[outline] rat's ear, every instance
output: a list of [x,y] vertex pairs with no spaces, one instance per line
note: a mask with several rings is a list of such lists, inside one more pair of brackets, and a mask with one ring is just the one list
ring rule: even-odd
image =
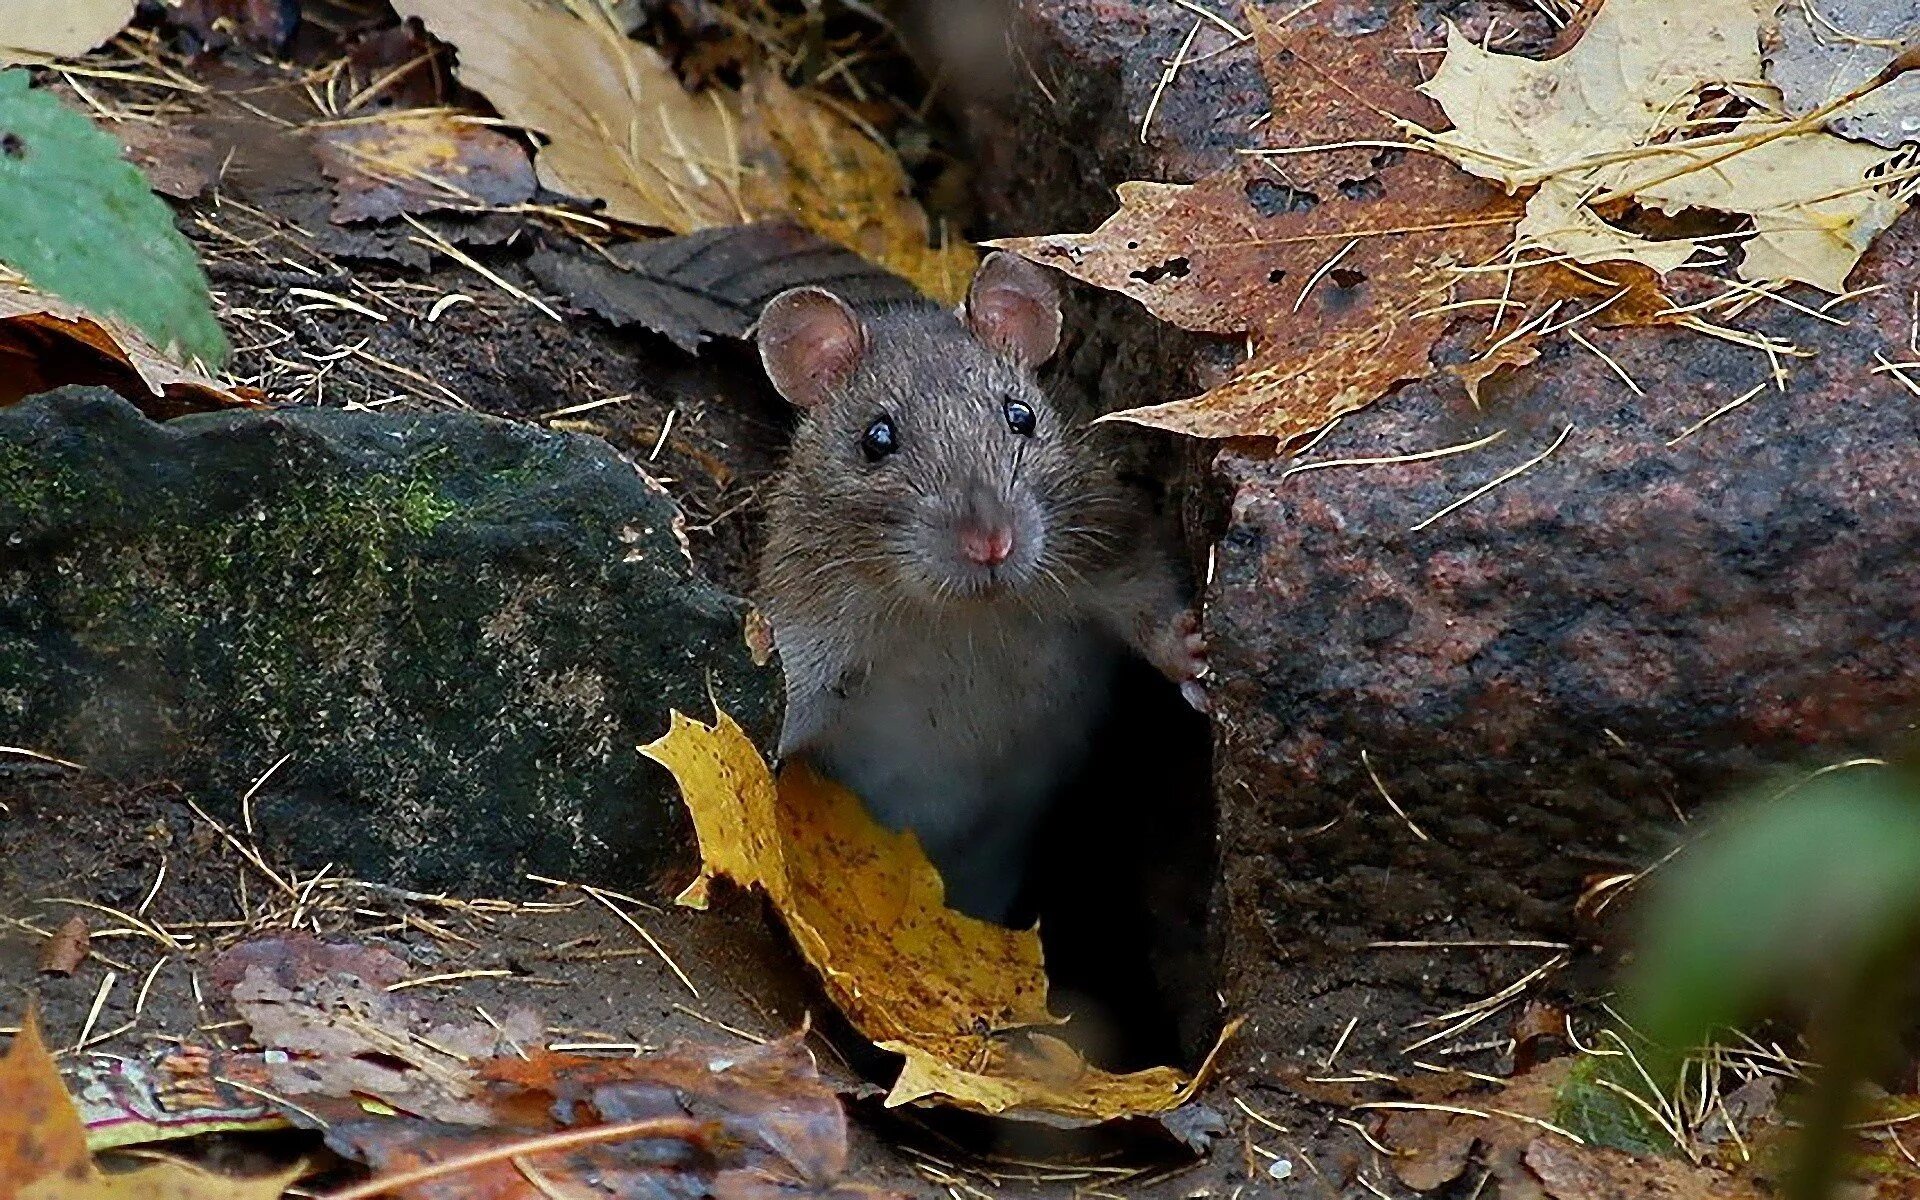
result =
[[974,276],[961,316],[976,338],[989,347],[1006,354],[1025,367],[1036,367],[1050,358],[1058,347],[1062,323],[1058,292],[1049,274],[1042,268],[1006,251],[994,251],[988,255]]
[[782,292],[767,305],[757,324],[755,334],[760,356],[768,375],[781,394],[798,407],[810,409],[820,405],[853,374],[867,350],[867,334],[857,315],[841,299],[818,287],[801,287]]

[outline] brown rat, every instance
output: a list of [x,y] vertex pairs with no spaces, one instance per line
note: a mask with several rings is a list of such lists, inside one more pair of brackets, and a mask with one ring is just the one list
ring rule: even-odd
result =
[[855,308],[818,287],[788,290],[769,303],[756,328],[761,357],[774,384],[804,415],[773,498],[759,592],[787,678],[787,713],[778,753],[803,756],[860,795],[883,824],[914,830],[947,881],[949,902],[976,915],[1004,919],[1015,899],[1033,829],[1052,796],[1080,765],[1120,655],[1132,649],[1174,680],[1195,707],[1205,708],[1198,623],[1141,499],[1115,481],[1109,466],[1049,403],[1032,374],[1057,348],[1061,323],[1057,291],[1044,270],[997,252],[983,262],[958,313],[916,302]]

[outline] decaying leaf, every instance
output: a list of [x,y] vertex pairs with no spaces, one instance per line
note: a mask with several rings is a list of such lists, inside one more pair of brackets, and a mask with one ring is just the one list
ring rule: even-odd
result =
[[187,32],[201,51],[218,51],[237,41],[269,54],[279,54],[285,49],[299,27],[301,0],[169,0],[164,9],[168,23]]
[[227,356],[228,344],[211,310],[206,278],[191,246],[175,228],[172,211],[151,192],[137,170],[122,158],[119,144],[46,91],[29,88],[26,70],[0,70],[0,204],[0,261],[44,289],[96,313],[119,318],[141,329],[147,338],[182,361],[195,359],[217,368]]
[[267,1065],[271,1091],[323,1116],[359,1114],[358,1096],[375,1097],[391,1107],[446,1123],[484,1125],[493,1119],[470,1063],[542,1041],[543,1025],[537,1014],[519,1006],[506,1012],[498,1025],[479,1022],[439,1023],[410,995],[387,990],[405,969],[394,956],[353,946],[333,946],[300,936],[259,939],[233,948],[215,964],[215,977],[231,981],[230,998],[260,1045],[287,1053],[285,1059]]
[[194,133],[174,126],[144,121],[124,120],[105,127],[120,142],[127,160],[140,169],[154,191],[179,199],[192,199],[204,194],[219,174],[220,158],[212,144]]
[[85,1057],[71,1066],[75,1103],[86,1126],[88,1145],[97,1152],[112,1148],[196,1137],[206,1134],[285,1129],[290,1125],[279,1109],[269,1106],[260,1095],[272,1086],[263,1052],[224,1051],[189,1045],[140,1056]]
[[[1766,78],[1780,90],[1787,112],[1802,117],[1857,90],[1875,78],[1907,46],[1920,39],[1920,0],[1814,0],[1813,5],[1797,2],[1781,3],[1775,19],[1777,31],[1766,57]],[[1844,137],[1860,139],[1891,149],[1920,140],[1920,74],[1908,73],[1844,106],[1825,121],[1827,128]]]
[[57,1068],[42,1039],[36,1012],[31,1009],[0,1063],[0,1107],[11,1119],[0,1123],[0,1200],[15,1200],[18,1189],[30,1181],[65,1172],[89,1170],[90,1163],[85,1129],[72,1105]]
[[810,229],[909,279],[931,298],[954,305],[963,299],[978,258],[971,246],[943,235],[935,242],[923,209],[912,195],[912,182],[891,149],[875,142],[821,98],[795,90],[765,70],[750,83],[744,95],[750,161],[758,167],[753,205],[766,215],[788,213]]
[[[459,1154],[519,1143],[539,1133],[645,1121],[659,1122],[657,1136],[609,1141],[529,1157],[540,1177],[567,1194],[586,1184],[594,1195],[819,1197],[823,1200],[891,1200],[896,1194],[848,1181],[847,1119],[838,1097],[821,1081],[799,1034],[762,1046],[681,1046],[635,1058],[608,1059],[534,1050],[526,1057],[507,1056],[479,1065],[497,1120],[490,1128],[457,1127],[435,1122],[363,1118],[335,1124],[327,1133],[331,1146],[386,1173],[443,1161]],[[478,1195],[500,1200],[537,1200],[554,1194],[503,1161],[404,1189],[409,1200],[461,1200]]]
[[389,220],[403,213],[520,204],[532,198],[536,186],[532,167],[524,150],[515,140],[470,117],[445,109],[409,110],[323,128],[315,133],[314,154],[335,188],[334,221]]
[[1529,314],[1559,299],[1579,302],[1560,317],[1612,326],[1669,319],[1656,274],[1630,263],[1574,270],[1542,256],[1504,254],[1524,213],[1520,202],[1431,156],[1353,147],[1404,140],[1403,126],[1436,116],[1431,103],[1395,75],[1396,28],[1350,38],[1326,29],[1284,30],[1250,17],[1274,104],[1273,137],[1287,143],[1268,156],[1192,184],[1125,183],[1119,188],[1121,209],[1091,234],[1009,239],[996,243],[1091,283],[1130,295],[1163,319],[1199,332],[1250,334],[1253,355],[1233,376],[1198,397],[1117,413],[1113,417],[1199,436],[1297,438],[1375,399],[1399,382],[1429,373],[1433,343],[1461,320],[1484,320],[1488,349],[1478,359],[1452,368],[1475,390],[1489,374],[1533,360],[1542,323],[1515,335]]
[[1192,185],[1129,183],[1120,185],[1121,209],[1091,234],[1007,239],[994,243],[1091,283],[1133,296],[1162,318],[1192,330],[1252,333],[1256,355],[1231,378],[1202,396],[1115,414],[1118,418],[1201,437],[1255,436],[1294,439],[1374,400],[1400,381],[1426,374],[1432,343],[1458,318],[1462,290],[1479,282],[1457,270],[1489,263],[1510,237],[1518,204],[1436,160],[1415,157],[1379,173],[1384,193],[1376,198],[1336,194],[1305,208],[1263,216],[1252,197],[1277,183],[1258,166],[1239,166]]
[[255,393],[225,388],[206,375],[176,363],[155,349],[141,334],[116,319],[92,315],[76,305],[51,297],[0,272],[0,406],[70,383],[108,386],[157,419],[234,406],[260,406]]
[[394,8],[403,17],[415,17],[458,50],[455,71],[464,84],[486,96],[509,121],[538,133],[548,141],[534,160],[541,183],[558,192],[605,202],[607,215],[622,222],[682,232],[745,220],[736,98],[716,90],[690,95],[657,51],[628,37],[597,5],[582,2],[576,12],[534,0],[398,0]]
[[1522,1159],[1549,1200],[1632,1200],[1643,1197],[1658,1197],[1664,1200],[1757,1200],[1769,1194],[1749,1179],[1737,1179],[1713,1168],[1695,1165],[1683,1159],[1635,1155],[1605,1147],[1579,1146],[1561,1139],[1537,1138],[1528,1145]]
[[693,817],[703,860],[702,871],[680,901],[701,908],[716,876],[764,890],[834,1002],[863,1035],[907,1060],[887,1102],[935,1101],[983,1112],[1089,1121],[1170,1110],[1189,1097],[1196,1083],[1169,1067],[1116,1076],[1092,1068],[1063,1043],[1036,1031],[1059,1023],[1047,1008],[1047,984],[1037,932],[1008,930],[945,908],[943,884],[910,834],[888,832],[873,822],[855,796],[798,765],[785,769],[778,783],[744,731],[723,712],[710,728],[675,713],[669,733],[642,751],[674,772]]
[[215,1176],[171,1160],[152,1161],[130,1171],[102,1172],[93,1164],[88,1147],[86,1130],[40,1034],[36,1015],[31,1010],[0,1064],[0,1109],[9,1115],[0,1125],[0,1200],[277,1200],[304,1168],[269,1178],[243,1179]]
[[79,56],[103,44],[126,26],[134,14],[136,0],[8,0],[0,27],[0,66]]
[[827,287],[854,303],[910,302],[918,295],[911,283],[790,221],[770,221],[613,246],[600,255],[575,244],[537,250],[528,260],[528,271],[545,287],[618,325],[639,325],[662,334],[690,352],[712,337],[743,338],[768,300],[785,288],[807,284]]

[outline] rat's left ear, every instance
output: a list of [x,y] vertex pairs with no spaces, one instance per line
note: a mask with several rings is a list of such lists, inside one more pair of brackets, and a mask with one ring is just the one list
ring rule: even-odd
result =
[[975,337],[989,347],[1007,355],[1026,368],[1036,367],[1051,357],[1057,349],[1062,325],[1058,292],[1049,274],[1042,268],[1006,251],[994,251],[988,255],[975,274],[960,315]]

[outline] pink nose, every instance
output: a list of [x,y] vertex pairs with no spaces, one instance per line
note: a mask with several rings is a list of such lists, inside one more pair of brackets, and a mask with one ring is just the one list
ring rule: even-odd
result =
[[1004,526],[985,529],[963,526],[958,535],[962,552],[969,561],[984,567],[994,567],[1006,562],[1013,548],[1013,532]]

